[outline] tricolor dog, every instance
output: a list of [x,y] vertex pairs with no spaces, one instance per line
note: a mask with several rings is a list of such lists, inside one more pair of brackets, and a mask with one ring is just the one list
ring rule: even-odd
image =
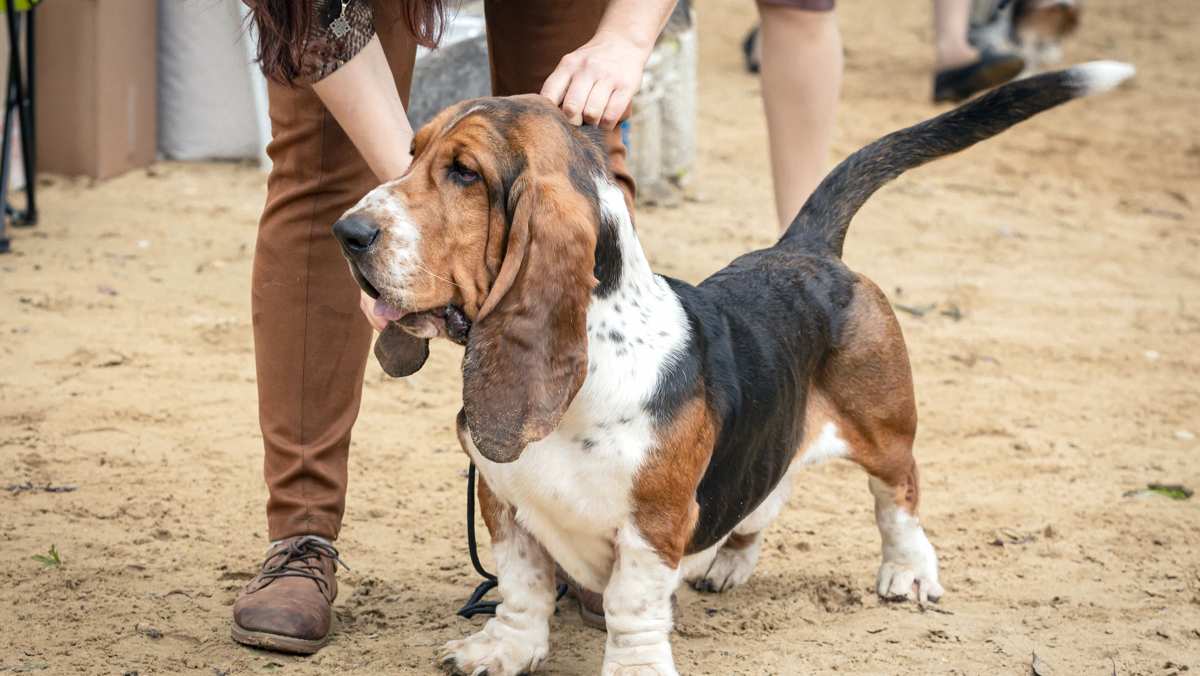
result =
[[794,476],[804,465],[845,457],[867,471],[883,548],[876,589],[886,599],[937,600],[943,593],[936,554],[918,519],[919,481],[912,450],[917,418],[910,368],[900,327],[883,292],[840,260],[850,218],[878,188],[904,171],[992,136],[1030,116],[1079,96],[1111,88],[1134,72],[1125,63],[1095,62],[1007,85],[948,113],[877,140],[846,159],[823,181],[776,244],[744,255],[697,285],[655,274],[648,265],[628,210],[591,129],[572,127],[555,107],[539,96],[471,100],[446,110],[416,134],[410,171],[370,193],[333,227],[357,280],[413,343],[405,373],[421,367],[427,339],[447,333],[447,306],[471,319],[463,361],[463,407],[456,420],[459,440],[481,473],[477,496],[491,538],[502,603],[480,632],[445,645],[443,659],[462,672],[498,676],[536,670],[549,650],[549,620],[555,605],[555,561],[581,585],[603,594],[607,628],[603,674],[675,674],[671,645],[672,595],[682,580],[715,592],[746,582],[758,561],[764,531],[785,506]]

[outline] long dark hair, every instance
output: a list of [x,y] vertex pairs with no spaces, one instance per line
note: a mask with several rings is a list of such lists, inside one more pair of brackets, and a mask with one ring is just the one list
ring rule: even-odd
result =
[[[307,37],[315,19],[316,5],[312,0],[251,0],[252,19],[258,30],[257,60],[267,77],[282,83],[292,83],[300,74],[301,58]],[[432,48],[438,43],[445,23],[445,0],[387,0],[403,4],[403,14],[418,44]],[[337,4],[339,0],[326,0]],[[363,3],[370,0],[356,0]]]

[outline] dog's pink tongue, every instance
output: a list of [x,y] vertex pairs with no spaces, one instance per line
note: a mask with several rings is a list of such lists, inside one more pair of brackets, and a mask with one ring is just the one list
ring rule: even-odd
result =
[[377,299],[373,309],[374,314],[390,321],[398,321],[403,315],[399,310],[387,304],[381,299]]

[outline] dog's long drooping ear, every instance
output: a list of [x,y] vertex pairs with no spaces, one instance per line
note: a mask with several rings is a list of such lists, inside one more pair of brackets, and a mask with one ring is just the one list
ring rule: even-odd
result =
[[587,368],[586,312],[595,279],[593,275],[597,209],[565,180],[541,182],[538,186],[524,176],[513,185],[508,202],[511,216],[506,249],[498,272],[471,329],[463,364],[464,410],[473,441],[483,456],[495,462],[513,462],[527,445],[553,432],[585,379]]

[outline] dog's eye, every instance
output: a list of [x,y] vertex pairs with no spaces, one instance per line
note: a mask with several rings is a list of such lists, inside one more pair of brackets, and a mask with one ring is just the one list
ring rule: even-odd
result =
[[479,174],[467,167],[457,160],[455,160],[449,170],[450,177],[461,184],[466,185],[476,182],[479,178]]

